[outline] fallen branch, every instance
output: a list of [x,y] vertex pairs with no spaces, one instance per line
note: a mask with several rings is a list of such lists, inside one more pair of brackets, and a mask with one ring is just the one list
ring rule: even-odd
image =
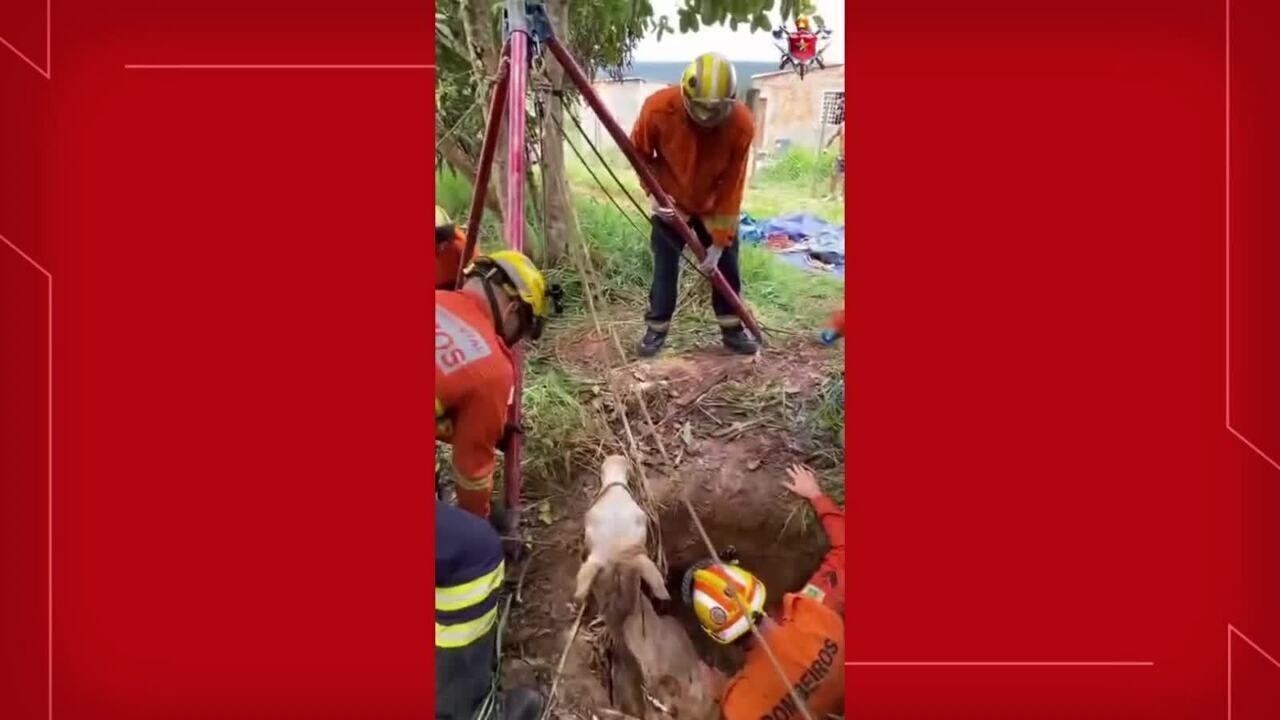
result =
[[671,466],[671,460],[665,449],[664,445],[653,421],[642,392],[637,388],[635,393],[638,399],[640,408],[657,447],[665,462]]

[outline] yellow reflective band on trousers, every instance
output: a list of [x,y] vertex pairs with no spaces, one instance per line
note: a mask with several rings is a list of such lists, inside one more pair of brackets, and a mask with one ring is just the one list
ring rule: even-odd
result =
[[480,617],[473,620],[453,625],[443,625],[436,622],[436,648],[455,648],[468,646],[480,639],[493,627],[497,618],[497,606]]
[[505,562],[500,562],[494,570],[474,580],[458,585],[447,587],[437,587],[435,592],[436,602],[435,606],[437,610],[448,611],[457,611],[481,602],[500,587],[504,578]]

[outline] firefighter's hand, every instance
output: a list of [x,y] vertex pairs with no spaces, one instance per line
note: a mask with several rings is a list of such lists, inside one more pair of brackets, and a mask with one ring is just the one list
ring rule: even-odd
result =
[[650,196],[650,205],[653,216],[670,223],[674,223],[678,215],[677,211],[672,208],[664,207],[655,196]]
[[705,256],[703,260],[699,265],[699,269],[702,273],[707,274],[713,271],[716,267],[724,249],[718,245],[713,245],[708,248]]
[[811,469],[804,465],[796,464],[787,469],[787,474],[792,482],[788,483],[784,482],[784,486],[793,493],[805,499],[812,500],[823,493]]

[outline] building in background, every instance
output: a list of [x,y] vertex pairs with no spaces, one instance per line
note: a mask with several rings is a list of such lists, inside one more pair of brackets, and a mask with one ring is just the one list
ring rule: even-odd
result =
[[[628,77],[621,80],[595,80],[592,86],[612,116],[626,133],[631,133],[644,101],[655,92],[668,86],[667,82],[659,82],[637,77]],[[607,130],[595,114],[584,102],[580,101],[578,115],[585,130],[596,145],[602,149],[615,147],[612,139]]]
[[843,64],[833,65],[808,71],[802,81],[792,69],[752,75],[748,99],[756,124],[756,152],[771,153],[791,147],[799,147],[816,150],[830,138],[844,118],[844,97],[845,69]]

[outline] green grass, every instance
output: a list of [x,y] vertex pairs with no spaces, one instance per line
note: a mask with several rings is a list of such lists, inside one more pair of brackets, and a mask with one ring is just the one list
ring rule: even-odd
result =
[[[843,199],[830,198],[830,180],[836,157],[834,149],[819,153],[804,149],[793,149],[779,156],[759,163],[744,196],[743,210],[759,220],[793,212],[809,212],[829,222],[844,224]],[[607,186],[609,191],[624,208],[634,210],[624,194],[616,189],[617,185],[590,151],[578,138],[573,141],[588,162],[586,166],[573,155],[572,150],[566,150],[566,164],[571,183],[582,192],[606,199],[591,173]],[[620,151],[611,146],[600,151],[629,192],[645,207],[646,200],[638,178]]]
[[555,469],[563,467],[568,446],[565,440],[580,432],[587,422],[585,412],[580,402],[581,382],[564,371],[548,362],[533,360],[527,368],[522,407],[524,415],[521,423],[527,428],[537,428],[536,432],[526,433],[524,448],[525,456],[524,471],[534,477],[549,478],[556,475]]

